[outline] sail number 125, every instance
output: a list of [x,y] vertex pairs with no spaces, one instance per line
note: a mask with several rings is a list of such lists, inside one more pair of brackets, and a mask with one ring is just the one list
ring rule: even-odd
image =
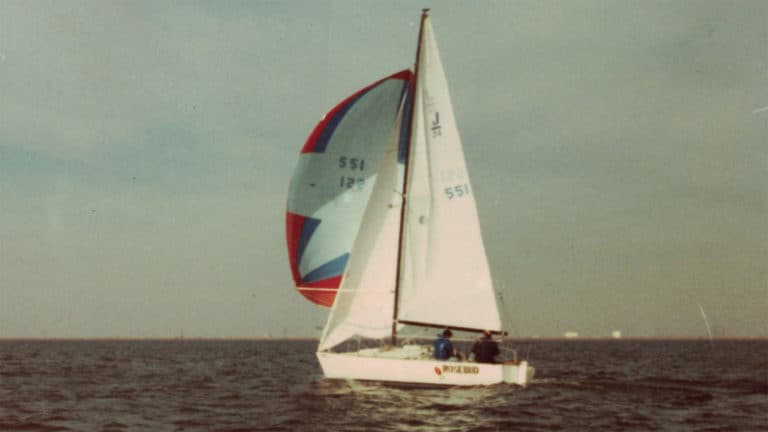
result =
[[462,184],[460,185],[456,185],[449,187],[444,188],[444,192],[449,199],[460,198],[470,194],[469,184]]
[[[361,158],[358,158],[343,156],[338,157],[338,167],[344,171],[365,171],[365,160]],[[345,175],[341,175],[339,185],[341,188],[348,189],[362,190],[365,184],[365,177],[359,177],[353,173],[345,173]]]

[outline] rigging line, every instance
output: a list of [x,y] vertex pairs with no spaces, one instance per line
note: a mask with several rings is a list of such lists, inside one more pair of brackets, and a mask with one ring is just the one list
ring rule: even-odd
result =
[[698,306],[705,324],[710,344],[710,346],[713,346],[713,337],[709,323],[703,307],[699,302]]

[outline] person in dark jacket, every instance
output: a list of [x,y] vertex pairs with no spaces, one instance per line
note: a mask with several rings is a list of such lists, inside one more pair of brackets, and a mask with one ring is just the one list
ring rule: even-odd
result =
[[434,342],[433,349],[434,358],[440,360],[448,360],[456,353],[450,340],[452,333],[449,329],[445,329],[440,336],[439,334],[438,337]]
[[495,357],[500,354],[500,352],[497,343],[492,339],[490,331],[486,330],[481,339],[477,340],[473,345],[471,352],[474,356],[476,362],[481,363],[496,363]]

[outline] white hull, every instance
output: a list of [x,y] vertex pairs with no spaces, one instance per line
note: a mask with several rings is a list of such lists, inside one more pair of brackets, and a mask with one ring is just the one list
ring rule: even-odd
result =
[[357,352],[338,353],[324,352],[317,352],[317,356],[325,376],[332,379],[348,379],[432,385],[465,386],[490,385],[504,383],[524,386],[533,379],[534,368],[528,365],[527,361],[501,364],[488,364],[465,361],[444,361],[430,358],[425,346],[407,346],[402,348],[394,348],[390,350],[375,349],[364,349]]

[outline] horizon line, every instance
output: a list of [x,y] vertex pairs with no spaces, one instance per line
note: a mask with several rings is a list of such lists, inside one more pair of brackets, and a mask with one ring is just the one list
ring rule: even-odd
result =
[[[120,336],[112,337],[83,337],[75,336],[59,337],[27,336],[11,337],[0,337],[0,342],[9,341],[318,341],[319,337],[301,336],[259,337],[254,336],[230,337],[188,336],[182,337],[124,337]],[[581,336],[575,337],[553,336],[520,336],[518,337],[506,337],[502,340],[517,341],[594,341],[598,340],[603,341],[709,341],[710,337],[704,336],[623,336],[619,338],[614,338],[610,336]],[[768,336],[716,336],[711,339],[724,341],[731,340],[768,340]],[[433,339],[429,337],[414,337],[413,339]]]

